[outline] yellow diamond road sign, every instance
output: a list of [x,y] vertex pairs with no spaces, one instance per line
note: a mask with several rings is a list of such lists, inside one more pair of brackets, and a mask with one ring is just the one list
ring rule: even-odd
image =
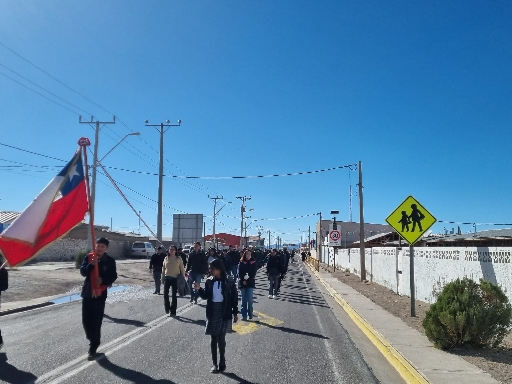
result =
[[397,231],[410,245],[414,245],[431,226],[437,221],[435,217],[413,197],[409,195],[386,219],[387,223]]

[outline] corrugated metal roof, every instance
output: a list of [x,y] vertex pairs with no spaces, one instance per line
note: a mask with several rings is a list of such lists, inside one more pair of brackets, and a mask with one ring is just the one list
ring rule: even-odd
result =
[[6,211],[0,211],[0,223],[8,223],[12,221],[18,217],[21,213],[20,212]]
[[455,234],[443,235],[434,239],[428,239],[430,238],[423,239],[429,242],[437,242],[442,241],[446,242],[465,241],[469,241],[477,239],[500,239],[512,238],[512,228],[504,228],[506,229],[493,230],[489,230],[466,234]]

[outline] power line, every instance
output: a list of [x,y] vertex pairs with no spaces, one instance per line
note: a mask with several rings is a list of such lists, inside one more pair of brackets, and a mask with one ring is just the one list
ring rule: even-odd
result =
[[[357,167],[357,164],[349,164],[351,165],[346,165],[334,167],[312,171],[307,171],[290,173],[280,174],[263,175],[257,176],[181,176],[172,174],[168,175],[164,174],[165,177],[175,178],[182,179],[198,179],[215,180],[238,179],[265,178],[282,177],[304,175],[320,173],[332,171],[341,169],[346,168],[353,169],[350,167]],[[155,173],[143,171],[139,171],[116,167],[107,167],[110,169],[118,170],[126,172],[156,176],[158,176],[158,173]]]
[[39,67],[4,44],[0,41],[0,45],[14,54],[26,62],[45,74],[62,85],[91,103],[95,105],[104,111],[112,115],[114,114],[103,107],[88,98],[69,86],[53,76],[49,73],[43,69]]
[[90,115],[91,115],[91,113],[86,111],[83,109],[67,101],[41,86],[40,86],[32,81],[13,70],[6,66],[0,63],[0,66],[6,69],[20,77],[31,84],[41,89],[60,100],[65,102],[77,109]]
[[0,143],[1,146],[4,146],[9,148],[14,149],[21,151],[39,156],[40,156],[54,160],[62,161],[65,162],[65,160],[38,153],[24,149],[6,144],[2,143]]
[[[0,45],[37,69],[49,77],[89,102],[93,104],[109,114],[114,114],[108,110],[74,89],[55,77],[49,73],[4,44],[0,41]],[[28,89],[60,106],[76,114],[77,113],[59,103],[17,81],[2,73],[1,74],[5,76]],[[34,83],[33,84],[58,98],[80,110],[85,112],[84,110],[68,102]],[[129,130],[133,133],[134,131],[117,116],[117,120]],[[142,142],[156,153],[155,149],[139,136],[139,138]],[[185,175],[187,174],[167,159],[164,159]],[[207,195],[208,193],[200,187],[194,187],[200,192],[202,192]],[[4,66],[7,69],[30,82],[30,81],[19,74]],[[192,188],[194,188],[193,184],[188,183],[186,180],[182,182]],[[211,189],[203,185],[204,188],[214,193],[218,193]],[[127,146],[122,145],[126,150]]]
[[27,86],[7,75],[1,72],[0,71],[0,75],[2,75],[15,82],[33,92],[56,104],[69,111],[77,115],[80,115],[75,111],[74,111],[67,107],[46,96]]

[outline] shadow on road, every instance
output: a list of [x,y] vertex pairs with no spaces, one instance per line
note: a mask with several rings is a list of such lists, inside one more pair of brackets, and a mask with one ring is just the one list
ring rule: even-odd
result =
[[109,371],[120,378],[134,383],[155,384],[177,384],[170,380],[165,379],[161,379],[157,380],[141,372],[136,371],[116,365],[110,361],[107,357],[101,354],[97,360],[97,364]]
[[297,334],[305,336],[308,336],[323,339],[329,339],[328,337],[314,333],[307,332],[290,328],[286,327],[274,326],[258,321],[255,321],[255,323],[259,324],[259,325],[268,327],[269,328],[279,330],[283,332]]
[[120,274],[119,273],[118,277],[121,277],[129,279],[137,280],[146,281],[150,279],[139,278],[131,276],[128,276]]
[[6,353],[0,353],[0,381],[3,382],[15,384],[34,382],[38,378],[34,374],[20,370],[7,362],[8,359]]
[[294,298],[286,297],[286,294],[279,294],[275,300],[284,301],[296,304],[309,305],[311,305],[317,307],[330,308],[329,306],[322,303],[323,302],[318,300],[304,299],[298,299]]
[[109,320],[112,322],[120,324],[132,325],[138,327],[142,327],[146,324],[145,323],[141,321],[128,319],[118,318],[112,317],[106,314],[104,314],[104,318]]
[[234,373],[230,373],[222,372],[221,375],[223,375],[233,380],[235,380],[237,384],[253,384],[253,383],[244,379],[240,377]]
[[184,317],[177,316],[175,319],[178,321],[185,323],[199,325],[205,327],[206,325],[206,320],[194,320]]

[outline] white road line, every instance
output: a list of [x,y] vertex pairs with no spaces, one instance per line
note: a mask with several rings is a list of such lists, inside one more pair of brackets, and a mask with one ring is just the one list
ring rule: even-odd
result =
[[[173,320],[173,318],[165,315],[144,325],[143,329],[137,329],[126,334],[104,345],[101,349],[100,354],[95,361],[87,361],[87,355],[81,356],[39,377],[35,382],[37,384],[57,384],[73,376],[96,363],[96,361],[110,355],[140,338],[152,331],[164,325]],[[196,307],[196,305],[188,304],[177,309],[177,314],[181,315]],[[198,304],[203,300],[199,299]]]
[[[330,361],[332,370],[336,380],[335,383],[343,383],[344,381],[340,374],[335,362],[334,353],[333,355],[332,349],[329,343],[328,339],[323,339],[324,344]],[[326,335],[318,313],[317,309],[315,305],[312,305],[313,309],[322,335]],[[312,303],[313,299],[311,295],[310,289],[305,279],[304,274],[303,265],[301,265],[299,269],[301,271],[305,286],[309,296]]]

